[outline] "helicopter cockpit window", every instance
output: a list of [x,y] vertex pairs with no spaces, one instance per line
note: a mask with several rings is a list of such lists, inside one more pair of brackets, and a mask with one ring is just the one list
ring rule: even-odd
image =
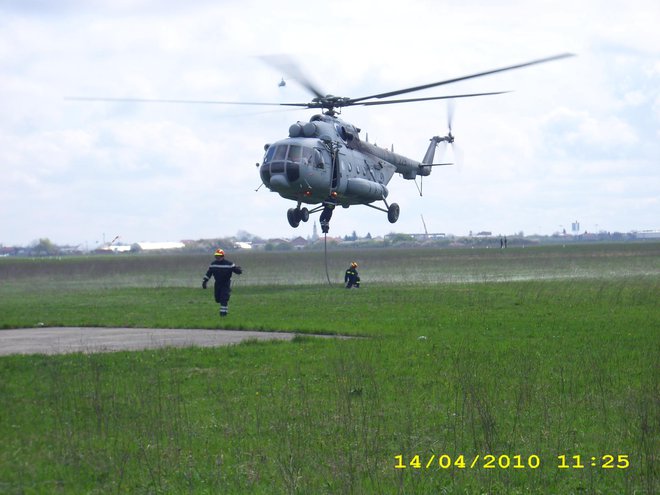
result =
[[285,159],[288,147],[285,145],[281,145],[276,147],[276,150],[272,159],[274,161],[282,161]]
[[325,167],[323,157],[321,156],[321,152],[317,149],[314,149],[312,152],[311,162],[315,168],[323,170],[322,169]]
[[287,157],[288,161],[292,162],[299,163],[301,162],[302,154],[302,146],[292,145],[289,148],[288,156]]
[[269,146],[266,153],[264,160],[264,162],[268,162],[272,160],[275,152],[276,146]]

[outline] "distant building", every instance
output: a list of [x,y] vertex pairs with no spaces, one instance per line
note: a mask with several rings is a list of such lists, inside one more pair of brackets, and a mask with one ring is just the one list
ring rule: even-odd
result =
[[140,242],[136,243],[138,247],[142,250],[146,251],[155,250],[164,250],[181,249],[185,247],[184,243],[179,241],[174,242]]
[[299,236],[290,241],[290,244],[296,249],[302,249],[308,245],[308,241],[305,239],[303,237]]
[[185,243],[176,241],[178,242],[140,242],[129,245],[122,245],[116,244],[103,246],[97,249],[96,252],[105,253],[124,253],[134,251],[152,251],[173,250],[185,248]]
[[437,239],[443,239],[446,237],[446,233],[417,233],[413,234],[408,234],[416,240]]
[[656,230],[646,230],[642,231],[634,232],[635,237],[639,239],[660,239],[660,231]]

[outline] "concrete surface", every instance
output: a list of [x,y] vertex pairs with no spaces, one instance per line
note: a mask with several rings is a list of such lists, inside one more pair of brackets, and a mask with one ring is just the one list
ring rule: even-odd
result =
[[[270,340],[290,340],[298,334],[293,333],[226,330],[198,329],[111,328],[91,327],[41,327],[4,330],[0,330],[0,355],[21,354],[60,354],[80,352],[88,353],[151,349],[165,347],[185,347],[189,346],[206,347],[222,346],[239,343],[247,339]],[[318,337],[332,337],[325,335],[314,335]]]

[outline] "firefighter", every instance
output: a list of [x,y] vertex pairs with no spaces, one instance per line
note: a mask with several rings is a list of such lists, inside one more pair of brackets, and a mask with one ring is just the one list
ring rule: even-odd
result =
[[360,278],[357,269],[358,265],[356,262],[352,262],[350,266],[346,271],[344,280],[346,285],[346,288],[349,289],[353,287],[356,288],[360,288]]
[[231,288],[231,278],[233,273],[240,275],[243,268],[224,258],[225,252],[221,249],[216,249],[214,254],[215,258],[211,263],[203,279],[202,286],[203,290],[207,288],[207,284],[211,277],[215,278],[214,291],[215,301],[220,304],[220,316],[225,317],[228,313],[228,303],[230,298]]

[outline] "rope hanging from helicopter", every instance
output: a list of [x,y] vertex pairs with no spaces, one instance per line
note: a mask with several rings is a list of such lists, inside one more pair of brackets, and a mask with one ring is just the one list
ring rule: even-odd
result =
[[332,284],[329,275],[328,265],[327,248],[327,233],[324,233],[324,249],[325,269],[327,281],[330,286],[332,286]]
[[[332,162],[332,167],[329,193],[331,196],[337,184],[338,178],[338,165],[339,144],[335,143],[330,140],[323,140],[323,143],[330,153]],[[329,285],[333,286],[329,276],[327,246],[327,232],[324,232],[324,259],[326,278]]]

